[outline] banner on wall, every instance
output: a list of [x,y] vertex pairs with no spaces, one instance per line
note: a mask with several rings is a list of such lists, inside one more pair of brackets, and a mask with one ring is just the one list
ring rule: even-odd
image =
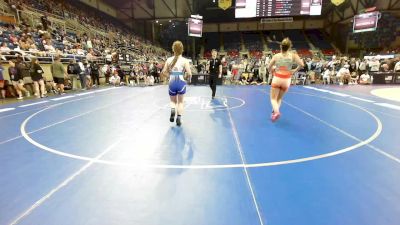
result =
[[223,9],[224,10],[225,10],[231,7],[232,5],[232,0],[219,0],[218,3],[219,8]]
[[331,0],[331,3],[335,5],[336,6],[338,6],[345,2],[345,0]]

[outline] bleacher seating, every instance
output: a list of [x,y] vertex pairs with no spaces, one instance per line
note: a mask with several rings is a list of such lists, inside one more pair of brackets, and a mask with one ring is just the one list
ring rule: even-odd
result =
[[[390,46],[390,43],[394,42],[399,33],[395,32],[400,28],[400,19],[394,16],[390,13],[382,12],[381,17],[378,22],[377,30],[374,32],[357,33],[353,33],[351,28],[348,32],[350,33],[350,40],[354,40],[358,44],[366,48],[372,49],[379,48],[383,46]],[[363,41],[367,39],[369,41]]]
[[268,31],[270,32],[265,32],[266,35],[270,37],[269,38],[273,41],[282,41],[284,38],[283,32],[281,31]]
[[211,51],[209,50],[215,49],[219,50],[220,48],[220,40],[219,33],[215,32],[210,32],[212,33],[205,33],[204,37],[205,39],[205,50],[207,51]]
[[262,51],[252,50],[254,51],[250,51],[250,56],[253,58],[259,59],[262,58],[263,54],[263,52]]
[[302,57],[310,57],[312,56],[312,52],[308,49],[300,49],[296,50],[299,56]]
[[307,30],[306,33],[309,39],[315,47],[320,49],[321,50],[332,50],[333,48],[331,44],[325,39],[323,33],[319,30]]
[[247,50],[252,51],[262,51],[263,49],[263,43],[261,39],[260,33],[256,32],[244,32],[242,33],[243,37],[245,46]]
[[236,51],[240,50],[241,46],[241,42],[240,33],[238,32],[225,32],[227,33],[223,33],[224,47],[226,51],[236,50]]
[[227,50],[227,55],[232,58],[238,58],[239,56],[240,55],[238,50],[229,50],[228,52]]
[[268,44],[268,48],[273,51],[276,50],[280,50],[280,44],[276,42],[269,42]]

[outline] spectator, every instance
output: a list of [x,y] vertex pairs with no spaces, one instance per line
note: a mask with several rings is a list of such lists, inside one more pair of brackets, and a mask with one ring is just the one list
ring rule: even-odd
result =
[[379,72],[380,68],[380,64],[378,59],[375,57],[368,63],[369,69],[370,67],[369,71],[372,72]]
[[394,67],[394,71],[396,72],[400,72],[400,60],[398,60]]
[[119,86],[121,81],[120,76],[119,78],[118,71],[116,70],[114,70],[114,72],[112,76],[110,78],[110,84],[114,86]]
[[[23,98],[23,92],[25,93],[27,97],[30,97],[30,93],[24,88],[24,83],[22,73],[19,73],[15,62],[11,60],[9,62],[9,66],[8,70],[10,78],[12,81],[14,87],[18,95],[18,100],[22,100]],[[17,63],[19,63],[18,60]]]
[[323,84],[330,84],[331,80],[331,76],[333,76],[333,69],[331,68],[325,68],[325,71],[323,73]]
[[365,59],[361,61],[358,68],[360,73],[361,74],[365,73],[367,69],[367,63]]
[[61,62],[61,58],[58,54],[54,59],[54,61],[51,66],[51,71],[54,81],[54,87],[58,92],[60,95],[64,94],[64,90],[65,78],[67,78],[67,72]]
[[27,41],[26,37],[24,36],[22,36],[19,41],[19,45],[21,50],[25,51],[29,51],[30,46],[28,42]]
[[5,82],[3,74],[4,68],[2,64],[2,59],[0,62],[0,94],[2,99],[4,99],[6,97]]
[[90,64],[90,72],[93,85],[95,87],[97,83],[97,86],[100,86],[99,73],[99,65],[94,61],[93,60]]
[[371,78],[367,73],[365,73],[360,76],[360,80],[359,83],[365,85],[370,84],[372,83]]
[[338,80],[340,85],[347,84],[349,84],[350,80],[351,77],[350,72],[348,68],[349,68],[349,65],[347,64],[345,65],[338,71],[337,76],[336,76]]
[[9,48],[5,42],[4,41],[1,45],[0,49],[0,53],[4,55],[9,55],[11,53],[11,49]]
[[45,84],[43,76],[44,71],[43,70],[39,64],[39,62],[37,58],[32,58],[31,61],[30,71],[30,75],[32,79],[34,86],[34,95],[38,98],[42,98],[47,97],[46,94]]
[[264,60],[261,60],[260,63],[259,69],[260,77],[262,80],[262,84],[266,84],[267,82],[267,75],[266,77],[267,71],[267,67]]
[[109,79],[111,75],[111,67],[110,65],[106,63],[107,64],[104,64],[101,70],[102,70],[102,72],[105,76],[106,82],[105,80],[106,84],[109,84]]
[[86,89],[90,89],[92,87],[91,74],[91,69],[90,65],[86,59],[84,59],[83,62],[85,78],[85,81]]
[[41,20],[42,25],[44,30],[47,31],[49,29],[49,25],[51,24],[49,20],[48,21],[47,13],[45,14],[40,18]]

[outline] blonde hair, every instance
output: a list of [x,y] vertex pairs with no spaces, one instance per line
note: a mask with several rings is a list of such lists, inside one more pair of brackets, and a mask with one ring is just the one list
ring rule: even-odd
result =
[[184,48],[182,42],[180,41],[175,41],[172,46],[172,50],[174,53],[174,58],[170,65],[169,65],[168,69],[169,73],[175,65],[179,57],[183,52]]
[[281,49],[283,52],[287,52],[292,46],[292,43],[290,39],[289,38],[285,38],[285,40],[284,38],[281,44]]
[[184,49],[183,45],[181,41],[175,41],[172,46],[172,51],[173,51],[175,56],[178,56],[182,54]]

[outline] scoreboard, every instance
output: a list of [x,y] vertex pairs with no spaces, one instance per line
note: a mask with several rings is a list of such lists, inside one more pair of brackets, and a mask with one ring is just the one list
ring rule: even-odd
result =
[[371,31],[375,31],[377,29],[377,25],[379,18],[380,13],[376,11],[374,12],[372,12],[361,14],[354,16],[353,27],[353,32],[355,33]]
[[189,18],[188,21],[188,36],[197,37],[202,37],[203,21],[202,19],[198,18]]
[[236,0],[236,6],[235,17],[238,18],[268,17],[287,16],[315,15],[321,15],[322,5],[322,0]]

